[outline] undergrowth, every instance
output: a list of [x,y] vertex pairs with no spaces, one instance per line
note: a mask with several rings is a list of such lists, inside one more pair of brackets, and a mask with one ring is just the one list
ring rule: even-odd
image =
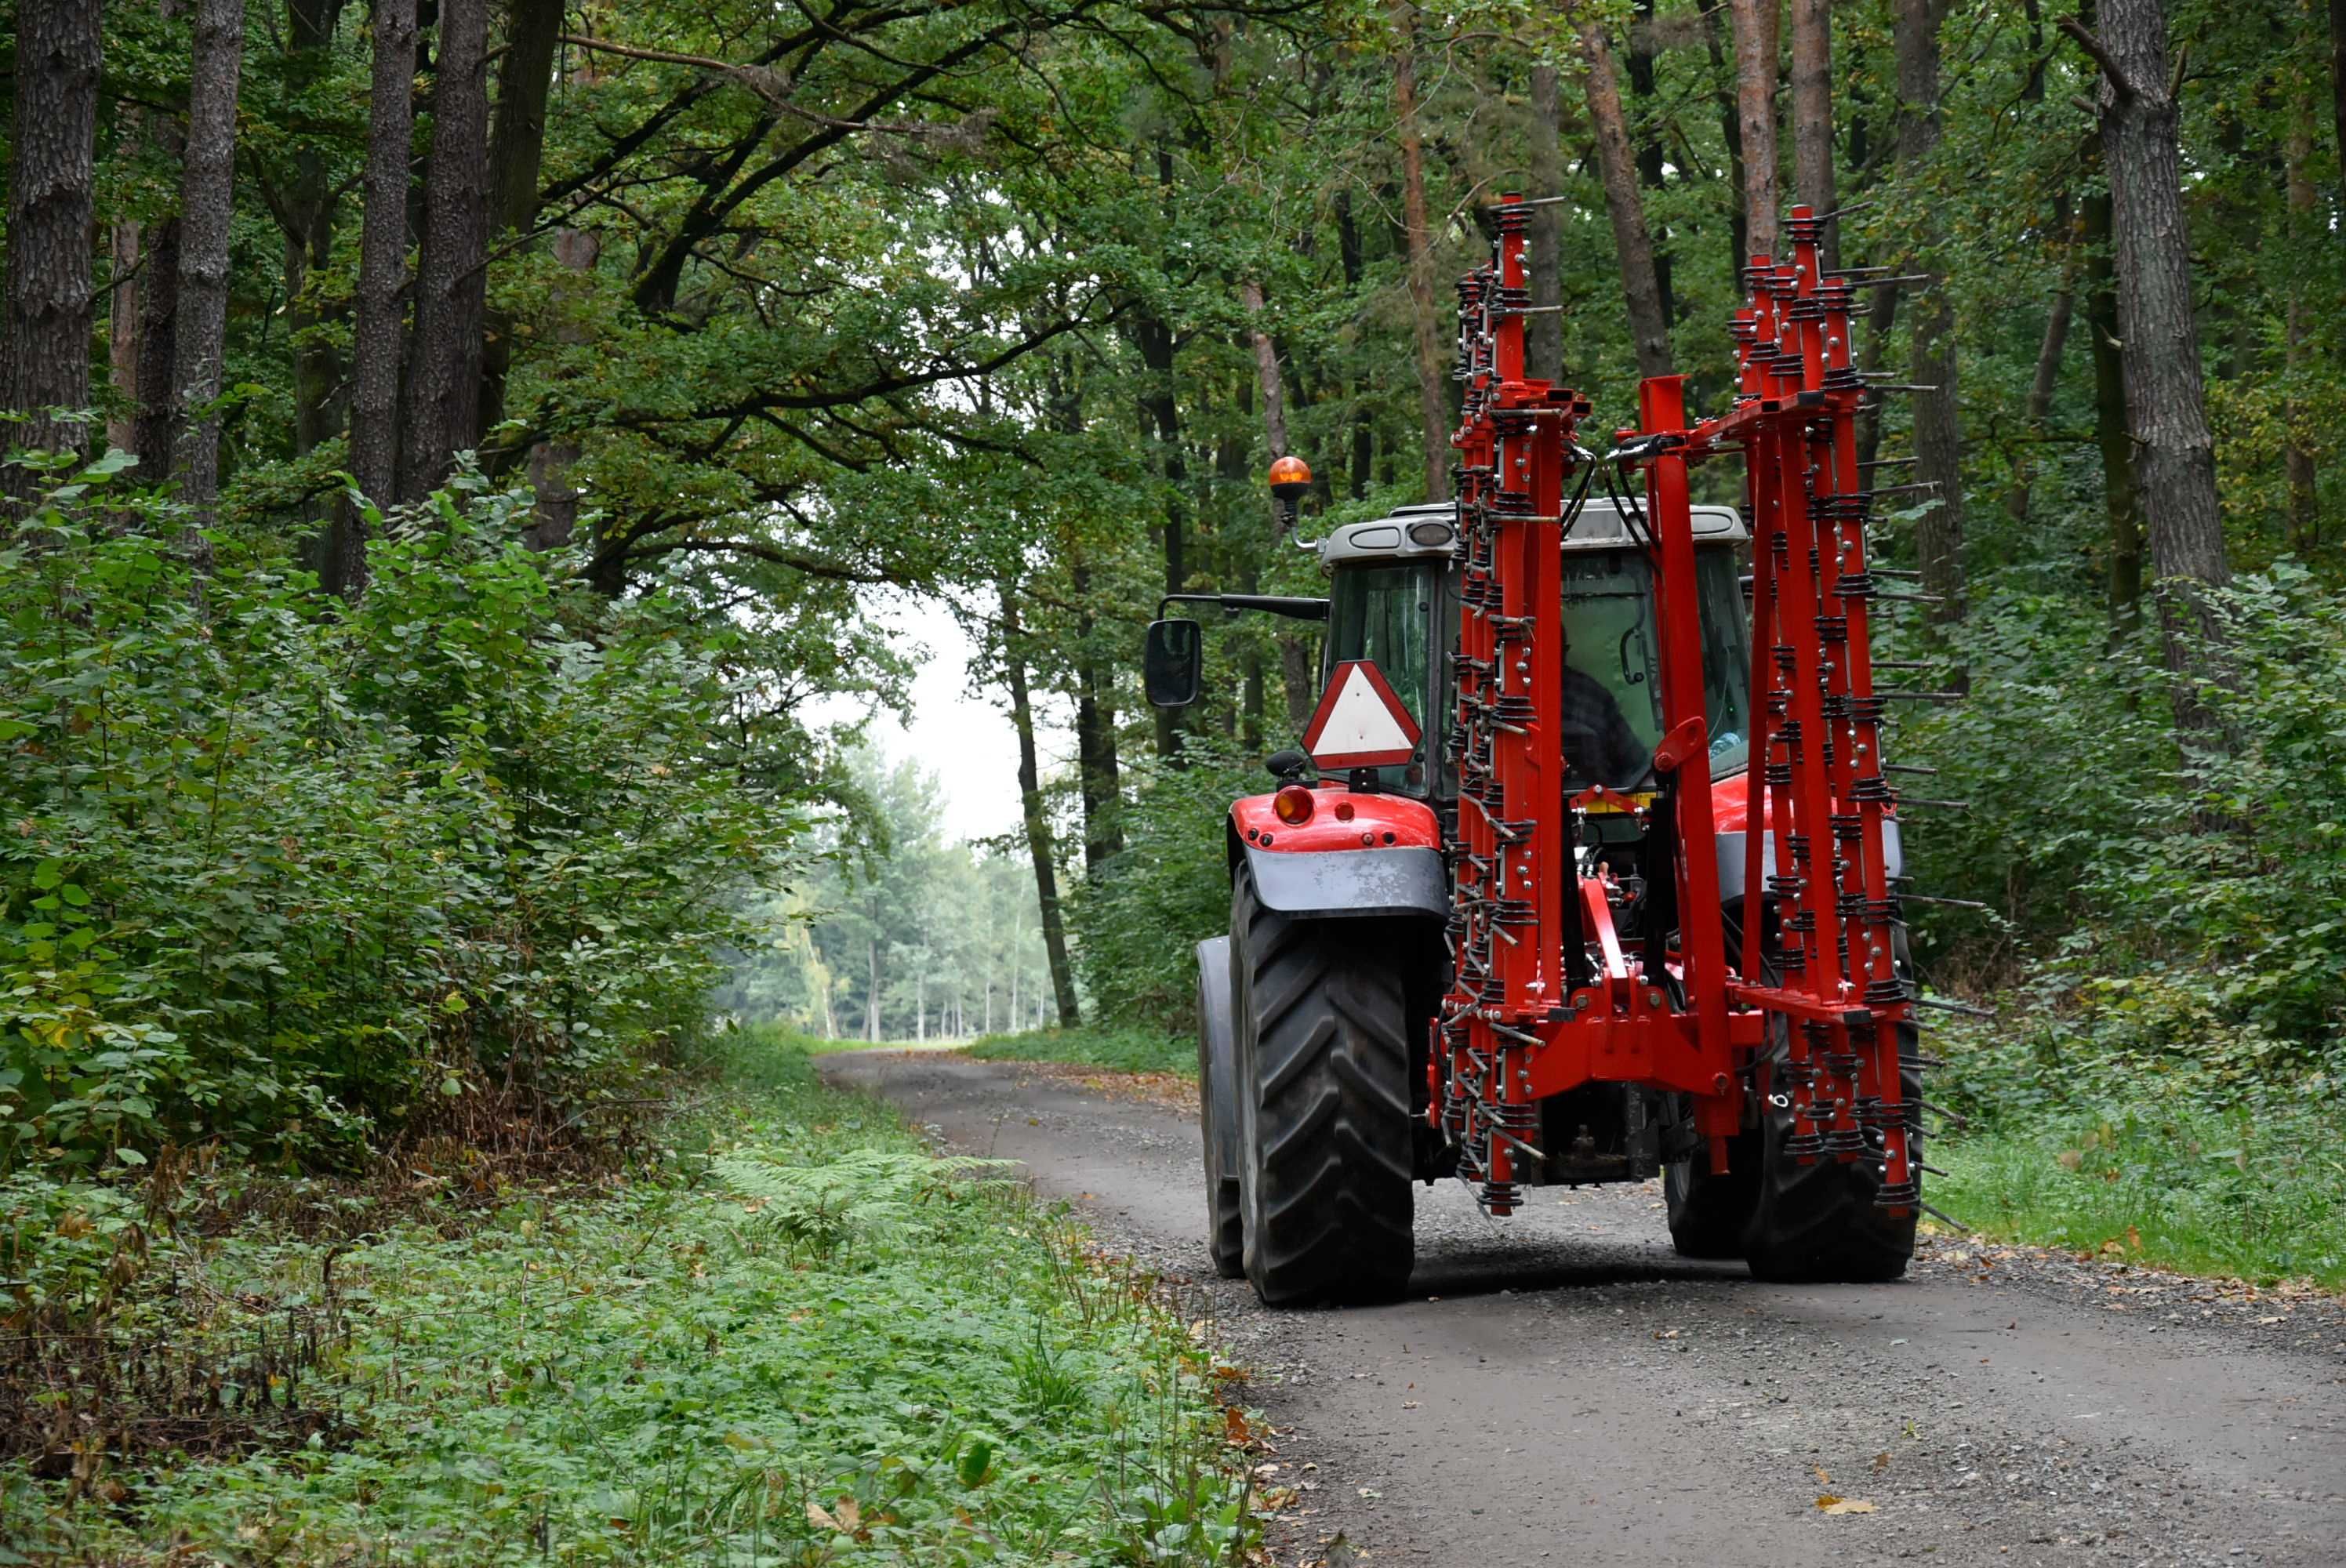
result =
[[1197,1075],[1197,1046],[1193,1039],[1171,1035],[1149,1027],[1092,1024],[1071,1028],[984,1035],[964,1049],[967,1054],[983,1060],[1065,1063],[1122,1071],[1168,1073],[1193,1078]]
[[[256,1210],[217,1235],[174,1225],[171,1211],[118,1186],[47,1186],[51,1206],[15,1223],[92,1238],[139,1226],[146,1265],[111,1288],[107,1247],[42,1250],[50,1276],[17,1292],[58,1312],[148,1314],[179,1354],[231,1369],[220,1410],[272,1412],[206,1457],[152,1431],[145,1447],[103,1419],[12,1459],[0,1472],[0,1561],[298,1563],[1212,1563],[1237,1560],[1252,1538],[1246,1470],[1228,1462],[1210,1359],[1185,1314],[1152,1278],[1095,1255],[1063,1213],[1041,1208],[991,1163],[934,1157],[877,1103],[818,1085],[803,1052],[767,1041],[733,1043],[717,1085],[667,1124],[661,1145],[629,1167],[565,1184],[508,1183],[474,1206],[424,1193],[407,1204],[357,1193],[341,1241]],[[284,1322],[307,1335],[276,1365],[233,1359],[256,1326]]]

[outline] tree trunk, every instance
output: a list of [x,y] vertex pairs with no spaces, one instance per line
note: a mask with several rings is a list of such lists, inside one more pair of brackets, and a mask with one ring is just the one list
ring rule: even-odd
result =
[[[1270,335],[1258,327],[1251,331],[1267,448],[1271,459],[1286,455],[1290,449],[1284,412],[1287,397],[1281,368]],[[1309,708],[1299,718],[1296,672],[1307,663],[1302,635],[1282,631],[1277,635],[1282,676],[1283,701],[1291,727],[1300,729],[1308,719]],[[1247,710],[1257,732],[1250,746],[1259,739],[1262,705],[1262,671],[1258,662],[1248,668]],[[1250,282],[1243,286],[1242,295],[1250,317],[1259,318],[1264,305],[1260,285]],[[1275,506],[1270,538],[1275,552],[1287,536],[1286,509]],[[1254,591],[1256,573],[1250,569],[1246,591]]]
[[425,224],[419,265],[415,343],[398,493],[403,500],[421,499],[446,478],[455,454],[478,443],[489,209],[486,82],[486,0],[442,0],[433,103],[433,132],[425,195]]
[[1125,848],[1120,823],[1120,771],[1117,746],[1113,677],[1094,647],[1096,629],[1091,608],[1092,579],[1088,565],[1076,552],[1071,555],[1071,586],[1079,607],[1077,645],[1075,653],[1076,679],[1076,737],[1080,789],[1084,811],[1086,871],[1096,877],[1107,860]]
[[[1936,486],[1923,494],[1933,504],[1916,526],[1916,545],[1923,591],[1941,600],[1928,611],[1934,623],[1958,622],[1964,615],[1964,514],[1961,466],[1963,439],[1959,415],[1956,345],[1947,290],[1929,249],[1936,243],[1935,224],[1924,223],[1923,259],[1910,270],[1926,274],[1912,310],[1911,372],[1912,383],[1931,389],[1912,393],[1917,481]],[[1897,0],[1895,42],[1898,89],[1903,109],[1899,125],[1897,152],[1902,168],[1918,174],[1937,147],[1941,136],[1939,29],[1944,15],[1943,0]]]
[[1080,1021],[1057,891],[1056,856],[1040,785],[1038,756],[1016,597],[1013,585],[1005,580],[1000,588],[1005,677],[1012,699],[1012,712],[1019,746],[1018,779],[1021,791],[1024,824],[1035,881],[1043,936],[1061,1026],[1073,1029]]
[[[156,223],[147,235],[145,264],[139,289],[137,372],[138,406],[134,423],[135,449],[139,458],[138,478],[147,484],[160,484],[169,478],[172,454],[172,412],[178,324],[178,299],[181,224],[176,214]],[[176,129],[159,132],[157,139],[176,156],[178,138]]]
[[2106,189],[2088,195],[2084,205],[2082,242],[2086,248],[2086,315],[2096,386],[2096,439],[2102,463],[2106,517],[2109,542],[2108,605],[2116,627],[2132,623],[2143,587],[2142,522],[2127,406],[2111,239],[2111,199]]
[[[1374,453],[1372,400],[1357,376],[1348,386],[1351,412],[1348,492],[1352,499],[1362,499],[1371,482]],[[1358,310],[1364,270],[1363,246],[1360,229],[1353,214],[1350,189],[1339,189],[1334,203],[1340,263],[1348,301]]]
[[[2162,0],[2101,0],[2099,46],[2107,62],[2098,97],[2102,144],[2110,187],[2123,370],[2151,563],[2157,574],[2165,661],[2177,673],[2221,666],[2222,628],[2202,590],[2229,581],[2200,353],[2192,309],[2189,238],[2181,200],[2178,106],[2170,89],[2172,66]],[[2176,691],[2176,720],[2186,730],[2212,731],[2216,719],[2195,690],[2179,682]]]
[[[2024,437],[2033,443],[2040,439],[2055,392],[2074,307],[2074,290],[2066,266],[2063,284],[2051,301],[2025,411]],[[2027,522],[2037,448],[2031,444],[2014,460],[2013,483],[2007,496],[2007,509],[2015,522]]]
[[[6,256],[5,366],[0,372],[0,403],[32,416],[6,432],[1,444],[58,450],[78,449],[86,439],[77,424],[52,417],[47,410],[83,410],[90,402],[89,366],[94,309],[91,255],[97,100],[102,51],[99,0],[22,0],[17,8]],[[10,476],[8,489],[30,490],[21,474]]]
[[[2287,495],[2288,548],[2301,558],[2319,544],[2318,470],[2309,434],[2314,417],[2299,394],[2310,372],[2311,314],[2306,284],[2300,280],[2291,284],[2284,322],[2286,367],[2290,391],[2281,408],[2286,435],[2283,457]],[[2294,243],[2314,244],[2316,192],[2308,167],[2312,152],[2310,125],[2301,117],[2291,120],[2285,138],[2285,183]]]
[[[395,499],[409,193],[416,48],[415,0],[374,0],[372,88],[354,334],[350,449],[352,475],[361,493],[380,506]],[[337,509],[322,575],[329,589],[353,596],[362,592],[366,580],[364,518],[347,504]]]
[[[1821,216],[1834,213],[1837,204],[1832,98],[1830,0],[1791,0],[1792,65],[1791,86],[1796,199]],[[1828,220],[1821,248],[1822,264],[1828,271],[1839,268],[1838,219]]]
[[[1559,207],[1552,204],[1532,209],[1527,233],[1526,260],[1531,302],[1537,312],[1525,321],[1526,375],[1561,383],[1564,374],[1564,347],[1561,306],[1561,219]],[[1531,197],[1552,199],[1564,194],[1565,165],[1561,144],[1562,123],[1561,73],[1553,65],[1535,65],[1530,73],[1531,128],[1527,160]]]
[[1731,191],[1728,203],[1731,245],[1730,271],[1733,297],[1739,301],[1745,298],[1744,267],[1751,251],[1743,194],[1747,183],[1738,94],[1729,89],[1738,82],[1728,64],[1722,42],[1721,5],[1706,5],[1700,12],[1712,73],[1722,139],[1729,155]]
[[[1642,186],[1649,191],[1660,191],[1666,188],[1669,160],[1657,125],[1658,78],[1656,69],[1656,44],[1652,36],[1655,15],[1655,0],[1637,0],[1625,63],[1637,110],[1631,120],[1637,134],[1637,160]],[[1670,235],[1666,224],[1655,231],[1654,273],[1665,321],[1674,328],[1679,319],[1675,295]]]
[[2337,146],[2341,150],[2340,171],[2341,210],[2346,210],[2346,0],[2329,0],[2329,19],[2331,48],[2332,116]]
[[1668,322],[1659,295],[1653,249],[1609,43],[1596,22],[1582,17],[1576,22],[1585,66],[1585,90],[1632,334],[1639,377],[1665,376],[1673,372],[1673,358]]
[[882,1038],[881,1010],[881,978],[877,931],[878,911],[875,907],[872,911],[874,932],[867,941],[868,979],[867,1001],[864,1022],[865,1036],[868,1043],[878,1044]]
[[[314,148],[305,146],[295,155],[294,170],[280,218],[285,229],[285,273],[291,326],[295,402],[294,445],[297,453],[306,453],[332,439],[343,426],[342,395],[347,370],[329,332],[310,280],[331,264],[340,200],[324,160]],[[288,0],[287,91],[295,94],[315,91],[318,79],[333,64],[332,46],[344,0]]]
[[[527,230],[536,214],[555,56],[564,22],[565,0],[507,0],[505,46],[498,69],[495,118],[490,138],[492,233],[502,237]],[[486,319],[478,429],[492,432],[505,417],[505,386],[510,368],[515,323],[509,312],[492,310]],[[533,451],[533,471],[544,461]]]
[[1778,257],[1777,92],[1780,49],[1780,0],[1729,0],[1735,46],[1738,119],[1742,158],[1746,256]]
[[[1176,344],[1170,325],[1146,312],[1134,322],[1133,334],[1147,376],[1140,400],[1146,433],[1154,436],[1164,510],[1161,535],[1165,593],[1184,592],[1187,584],[1186,530],[1188,513],[1188,477],[1174,374]],[[1153,709],[1157,752],[1161,757],[1172,757],[1179,751],[1180,710],[1160,708]]]
[[[546,550],[566,545],[575,535],[581,496],[568,476],[582,453],[576,438],[564,435],[536,443],[530,451],[529,475],[534,493],[534,521],[525,538],[531,549]],[[557,342],[572,346],[585,341],[586,330],[577,320],[588,286],[586,278],[599,262],[601,242],[595,231],[564,227],[554,237],[553,250],[556,261],[573,277],[556,299],[563,316],[555,331]]]
[[182,191],[178,286],[179,320],[175,347],[173,469],[193,517],[199,526],[215,522],[218,498],[220,420],[215,405],[223,391],[226,319],[231,283],[230,245],[233,206],[236,115],[244,40],[244,0],[198,0],[194,15],[190,87]]
[[1390,15],[1395,29],[1393,82],[1402,178],[1402,221],[1408,289],[1412,302],[1424,466],[1425,501],[1449,501],[1452,428],[1447,387],[1449,366],[1442,347],[1424,176],[1423,138],[1415,76],[1416,11],[1413,0],[1392,0]]
[[108,311],[109,382],[118,405],[107,423],[108,447],[135,453],[138,448],[139,282],[137,275],[141,255],[142,227],[138,219],[126,217],[113,222],[109,237],[111,286]]

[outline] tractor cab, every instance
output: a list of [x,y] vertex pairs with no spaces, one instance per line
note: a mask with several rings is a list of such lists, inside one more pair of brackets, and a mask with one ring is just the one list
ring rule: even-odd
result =
[[[1318,546],[1331,581],[1321,670],[1323,683],[1340,662],[1366,659],[1377,665],[1426,736],[1417,759],[1374,770],[1380,789],[1448,799],[1456,793],[1455,765],[1446,748],[1455,708],[1449,660],[1459,627],[1458,572],[1453,560],[1455,508],[1447,503],[1404,506],[1387,517],[1340,526]],[[1609,502],[1590,500],[1562,543],[1566,625],[1565,748],[1579,786],[1633,795],[1649,783],[1654,748],[1662,738],[1658,639],[1653,616],[1653,570],[1648,553]],[[1729,507],[1693,508],[1712,776],[1744,769],[1749,710],[1749,621],[1739,587],[1747,528]]]

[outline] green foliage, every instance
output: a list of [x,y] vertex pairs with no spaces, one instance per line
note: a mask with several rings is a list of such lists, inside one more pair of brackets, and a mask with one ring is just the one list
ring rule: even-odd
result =
[[209,1141],[300,1158],[356,1159],[363,1136],[484,1084],[571,1098],[622,1095],[661,1050],[699,1026],[716,947],[737,932],[731,891],[782,864],[806,815],[714,763],[709,750],[729,699],[724,635],[694,630],[658,596],[615,606],[570,588],[564,562],[519,547],[526,499],[471,486],[396,523],[372,554],[374,586],[354,610],[327,604],[266,555],[219,541],[218,565],[198,577],[168,502],[112,485],[105,463],[49,496],[0,554],[0,1110],[6,1158],[137,1164],[165,1144]]
[[[1244,1471],[1228,1465],[1204,1352],[1139,1278],[1089,1257],[1079,1234],[973,1162],[933,1159],[874,1102],[821,1089],[794,1046],[737,1036],[716,1044],[726,1088],[672,1127],[676,1148],[637,1179],[562,1196],[512,1188],[491,1213],[384,1214],[331,1263],[349,1333],[307,1377],[304,1398],[341,1412],[331,1441],[199,1462],[162,1457],[122,1473],[138,1502],[128,1511],[14,1467],[0,1483],[0,1537],[65,1562],[114,1561],[164,1547],[226,1559],[469,1563],[755,1562],[1195,1563],[1229,1561],[1254,1535]],[[208,1289],[247,1300],[318,1296],[328,1251],[250,1222],[217,1238],[158,1237]],[[811,1211],[845,1219],[818,1248],[792,1230]]]
[[1194,1028],[1197,942],[1229,930],[1229,887],[1226,822],[1231,799],[1262,791],[1267,779],[1257,759],[1193,738],[1178,762],[1142,764],[1136,796],[1122,816],[1127,842],[1070,901],[1079,978],[1103,1019],[1178,1034]]
[[1139,1024],[1121,1026],[1097,1023],[1076,1028],[986,1035],[966,1048],[966,1054],[983,1060],[1061,1063],[1128,1072],[1168,1073],[1194,1078],[1198,1070],[1196,1044],[1193,1037],[1168,1034],[1160,1027]]

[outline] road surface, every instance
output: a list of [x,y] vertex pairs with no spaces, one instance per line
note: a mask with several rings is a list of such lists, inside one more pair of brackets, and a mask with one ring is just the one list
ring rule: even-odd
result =
[[1203,1243],[1203,1202],[1195,1115],[1013,1066],[950,1056],[858,1054],[822,1062],[832,1081],[879,1092],[957,1148],[1024,1161],[1042,1194],[1075,1200],[1106,1242],[1201,1286],[1231,1356],[1255,1371],[1250,1396],[1279,1431],[1269,1485],[1297,1488],[1298,1502],[1271,1534],[1278,1563],[1480,1567],[1812,1568],[1909,1559],[1937,1564],[2346,1565],[2346,1314],[2330,1298],[2298,1299],[1964,1241],[1931,1243],[1908,1280],[1887,1287],[1780,1288],[1755,1283],[1740,1266],[1685,1261],[1669,1250],[1658,1186],[1533,1190],[1527,1210],[1504,1222],[1484,1217],[1454,1182],[1419,1191],[1418,1263],[1407,1301],[1372,1309],[1271,1313],[1211,1272]]

